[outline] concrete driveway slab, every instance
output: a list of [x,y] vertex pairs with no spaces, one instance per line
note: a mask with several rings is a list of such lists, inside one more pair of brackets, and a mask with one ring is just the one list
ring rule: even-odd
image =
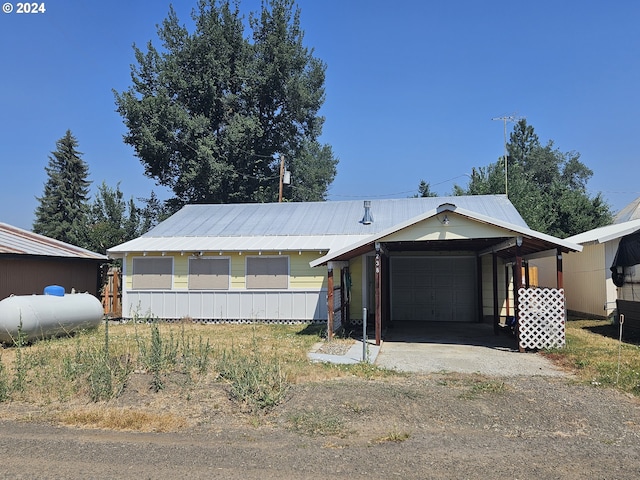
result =
[[514,338],[505,334],[495,335],[492,325],[476,323],[403,322],[395,324],[387,330],[375,363],[381,367],[400,371],[429,373],[438,372],[476,373],[494,376],[517,376],[521,375],[556,376],[566,376],[567,373],[556,367],[549,360],[536,353],[521,353],[517,351]]

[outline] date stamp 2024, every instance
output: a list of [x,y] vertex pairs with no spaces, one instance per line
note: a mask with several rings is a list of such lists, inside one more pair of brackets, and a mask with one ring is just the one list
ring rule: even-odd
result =
[[17,14],[44,14],[46,10],[45,2],[18,2],[14,4],[10,2],[6,2],[2,4],[2,12],[6,14],[14,13]]

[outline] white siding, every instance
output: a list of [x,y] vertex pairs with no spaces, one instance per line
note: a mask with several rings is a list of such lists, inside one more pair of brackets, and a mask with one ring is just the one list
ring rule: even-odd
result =
[[605,308],[607,300],[606,282],[609,270],[605,263],[605,246],[601,244],[584,245],[583,251],[578,253],[570,253],[563,256],[563,278],[568,310],[593,316],[603,317],[607,315]]
[[144,318],[148,316],[161,319],[178,319],[186,317],[201,320],[232,320],[325,321],[327,317],[326,290],[314,291],[175,291],[127,291],[123,301],[123,317],[128,318]]

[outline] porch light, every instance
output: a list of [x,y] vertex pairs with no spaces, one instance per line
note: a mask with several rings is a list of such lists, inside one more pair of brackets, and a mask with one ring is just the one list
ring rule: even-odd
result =
[[441,222],[444,226],[448,226],[450,222],[447,215],[445,213],[443,220],[442,218]]

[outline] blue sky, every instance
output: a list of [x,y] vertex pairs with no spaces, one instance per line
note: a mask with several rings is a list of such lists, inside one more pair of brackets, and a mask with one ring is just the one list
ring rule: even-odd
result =
[[[326,100],[321,112],[326,119],[321,142],[330,144],[340,161],[337,177],[329,191],[329,200],[389,198],[413,196],[422,178],[441,196],[450,193],[455,182],[465,186],[470,169],[494,162],[503,152],[503,123],[492,118],[515,114],[526,118],[544,143],[552,139],[560,151],[579,151],[583,162],[595,172],[588,186],[591,194],[601,192],[615,212],[640,195],[640,1],[547,1],[397,0],[298,0],[306,43],[326,65]],[[130,64],[134,62],[132,43],[142,47],[151,39],[157,45],[156,25],[168,15],[168,0],[52,0],[44,2],[46,13],[26,14],[9,13],[0,15],[0,221],[30,230],[46,178],[45,167],[57,141],[69,128],[77,138],[95,188],[104,181],[113,188],[118,182],[126,197],[148,197],[152,189],[163,199],[169,194],[143,175],[143,168],[130,147],[123,143],[124,125],[115,110],[112,88],[120,92],[130,86]],[[173,2],[180,20],[188,26],[195,0]],[[246,13],[259,9],[260,0],[242,0],[241,9]]]

